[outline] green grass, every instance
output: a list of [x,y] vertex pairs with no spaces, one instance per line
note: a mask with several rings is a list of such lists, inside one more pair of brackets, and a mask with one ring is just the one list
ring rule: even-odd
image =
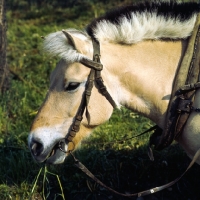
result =
[[[85,8],[83,13],[79,7],[71,9],[54,9],[50,7],[42,10],[33,9],[29,12],[15,11],[16,12],[7,11],[8,27],[7,35],[8,39],[8,64],[11,70],[11,84],[10,88],[0,99],[0,153],[1,157],[0,162],[0,200],[10,200],[41,199],[44,197],[49,200],[54,199],[63,199],[62,194],[61,187],[58,180],[58,175],[66,199],[80,200],[85,199],[125,199],[114,195],[92,181],[84,175],[81,171],[74,167],[72,157],[67,158],[63,165],[55,166],[47,166],[48,173],[43,169],[39,177],[38,174],[43,166],[38,164],[33,160],[27,147],[27,138],[30,126],[39,107],[44,99],[48,86],[50,73],[57,63],[57,58],[49,58],[40,51],[40,46],[43,40],[39,37],[54,31],[61,30],[64,28],[82,28],[96,15],[102,14],[106,7],[112,7],[114,3],[104,6],[99,3],[99,9],[95,10],[90,7]],[[110,121],[96,129],[89,139],[83,141],[81,147],[75,154],[99,179],[109,186],[123,193],[127,192],[132,193],[147,189],[167,183],[178,177],[187,167],[189,160],[183,151],[175,144],[161,152],[154,152],[155,161],[151,162],[147,155],[147,149],[149,134],[134,139],[128,140],[126,139],[149,128],[152,124],[149,120],[123,108],[120,111],[116,109]],[[169,189],[146,197],[143,199],[157,199],[161,200],[186,199],[200,199],[200,192],[197,186],[200,186],[199,171],[199,166],[195,165],[178,183]],[[117,143],[118,140],[124,140],[124,142]]]

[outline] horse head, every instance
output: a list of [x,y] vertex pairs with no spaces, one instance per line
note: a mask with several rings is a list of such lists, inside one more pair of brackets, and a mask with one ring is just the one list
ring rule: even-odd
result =
[[[140,4],[121,8],[111,12],[102,17],[96,19],[90,23],[84,32],[76,30],[69,30],[53,33],[46,37],[44,41],[44,49],[51,54],[60,56],[61,60],[57,65],[50,78],[50,86],[44,102],[38,112],[32,125],[29,137],[29,144],[33,157],[39,162],[54,163],[52,164],[62,163],[68,153],[78,147],[81,140],[89,135],[95,127],[103,123],[109,119],[113,110],[113,101],[118,107],[124,106],[149,118],[154,122],[163,130],[167,127],[168,110],[171,99],[174,97],[173,88],[176,77],[183,61],[185,60],[189,63],[191,59],[184,55],[192,45],[188,42],[192,35],[195,24],[199,12],[199,6],[195,3],[181,4],[169,1],[165,2]],[[177,139],[191,158],[199,148],[199,128],[198,124],[200,116],[197,112],[199,108],[200,91],[197,88],[193,106],[197,109],[191,109],[191,113],[185,125],[181,130],[182,134]],[[109,93],[113,100],[109,101],[105,97],[104,92],[100,92],[96,82],[91,92],[90,101],[85,104],[86,109],[82,110],[83,118],[81,122],[76,121],[80,119],[78,114],[81,108],[92,72],[91,67],[98,71],[102,68],[98,61],[101,54],[100,60],[103,66],[102,77]],[[94,46],[96,45],[93,41],[99,42],[101,50],[96,59],[95,49]],[[70,139],[66,140],[66,135],[72,135]],[[95,71],[95,76],[100,73]],[[188,112],[184,107],[183,111]],[[74,130],[76,134],[72,133]]]
[[[113,109],[112,107],[102,94],[99,93],[97,88],[93,87],[91,94],[89,103],[87,106],[87,111],[90,115],[90,123],[84,114],[80,125],[80,129],[71,142],[65,142],[64,146],[62,147],[63,151],[60,150],[59,145],[60,141],[64,139],[70,130],[81,103],[90,71],[90,68],[87,67],[81,62],[93,60],[93,51],[91,39],[86,35],[81,32],[69,30],[70,31],[64,31],[49,35],[44,41],[46,49],[57,54],[65,54],[55,68],[50,77],[50,86],[44,102],[37,114],[31,128],[31,132],[29,136],[29,145],[33,156],[38,162],[59,163],[63,162],[68,152],[76,148],[81,140],[85,137],[97,126],[103,123],[109,119],[112,113]],[[106,76],[103,81],[106,81]],[[61,45],[58,45],[60,41]]]

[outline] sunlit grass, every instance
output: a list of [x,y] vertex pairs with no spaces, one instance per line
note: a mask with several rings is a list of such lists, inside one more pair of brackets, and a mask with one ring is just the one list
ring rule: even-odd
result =
[[[36,175],[36,179],[32,188],[31,193],[29,198],[32,198],[34,191],[35,189],[36,191],[37,184],[38,184],[41,173],[43,172],[43,179],[42,184],[43,182],[42,192],[42,196],[44,200],[46,200],[48,197],[48,193],[49,192],[45,192],[45,188],[47,188],[45,186],[47,181],[47,185],[49,181],[47,176],[50,175],[55,176],[57,179],[59,186],[60,186],[61,194],[57,194],[63,198],[63,200],[65,200],[65,197],[63,191],[62,184],[61,184],[59,176],[47,170],[47,166],[45,165],[46,166],[42,167],[41,168],[39,171],[37,177]],[[47,193],[47,197],[46,198],[46,193]]]

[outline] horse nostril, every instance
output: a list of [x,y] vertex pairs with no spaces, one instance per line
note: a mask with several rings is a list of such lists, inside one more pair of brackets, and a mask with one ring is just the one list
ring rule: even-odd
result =
[[42,153],[43,149],[44,149],[42,144],[38,142],[34,142],[31,147],[31,151],[34,156],[38,156]]

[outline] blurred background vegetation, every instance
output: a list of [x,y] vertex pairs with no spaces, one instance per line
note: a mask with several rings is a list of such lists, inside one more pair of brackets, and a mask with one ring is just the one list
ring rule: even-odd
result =
[[[33,182],[42,166],[34,162],[27,147],[27,138],[30,126],[32,121],[44,99],[48,86],[50,73],[55,66],[58,59],[46,56],[41,50],[42,41],[41,37],[53,32],[67,28],[72,28],[83,29],[93,18],[103,14],[107,10],[126,4],[141,1],[121,0],[65,0],[6,0],[7,6],[7,61],[10,71],[10,88],[0,97],[0,153],[1,157],[0,162],[0,200],[9,199],[17,200],[32,199],[43,199],[43,187],[46,199],[62,199],[60,187],[55,176],[48,174],[44,180],[40,177],[32,194]],[[98,177],[108,185],[117,190],[124,193],[132,193],[147,189],[167,183],[178,177],[187,167],[189,160],[180,147],[175,143],[162,152],[154,152],[155,156],[155,161],[151,162],[147,155],[147,149],[149,134],[136,139],[126,141],[126,139],[145,130],[151,126],[152,122],[134,113],[123,108],[121,111],[115,111],[109,122],[96,129],[96,130],[87,141],[84,141],[80,150],[76,152],[77,157]],[[64,191],[65,199],[75,200],[90,199],[126,199],[112,194],[89,179],[77,169],[73,165],[73,160],[69,157],[63,165],[55,166],[48,166],[48,170],[59,176]],[[199,188],[200,182],[199,173],[200,167],[196,165],[175,185],[166,190],[150,196],[144,197],[144,199],[183,200],[196,200],[200,199],[200,192]],[[123,143],[110,143],[108,142],[124,139]]]

